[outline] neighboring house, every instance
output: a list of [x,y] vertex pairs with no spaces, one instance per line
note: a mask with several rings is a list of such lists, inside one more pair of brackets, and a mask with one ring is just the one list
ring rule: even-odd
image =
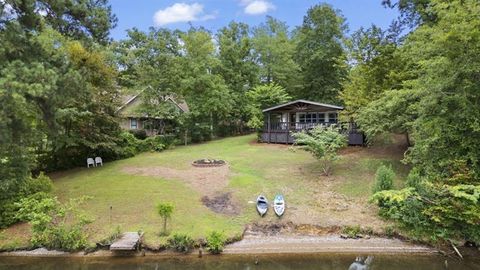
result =
[[[141,92],[135,95],[127,95],[123,97],[122,105],[117,109],[116,114],[119,119],[119,122],[122,129],[127,130],[145,130],[147,136],[151,136],[165,133],[165,127],[169,125],[172,121],[167,119],[163,119],[154,117],[149,117],[147,114],[141,113],[142,100],[141,96],[143,92],[142,90]],[[162,97],[164,102],[171,102],[180,112],[184,113],[189,112],[188,105],[183,101],[177,100],[171,96]]]
[[279,105],[263,110],[265,116],[263,129],[261,133],[261,141],[271,143],[294,143],[294,139],[292,133],[304,130],[308,130],[320,125],[327,126],[334,124],[341,126],[346,133],[348,132],[350,145],[360,145],[364,143],[363,134],[356,130],[354,123],[343,124],[338,121],[338,117],[339,111],[345,109],[340,106],[320,103],[306,100],[296,100],[294,101]]

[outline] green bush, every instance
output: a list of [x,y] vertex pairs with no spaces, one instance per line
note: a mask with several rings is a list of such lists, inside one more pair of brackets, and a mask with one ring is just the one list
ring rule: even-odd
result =
[[100,241],[99,244],[104,246],[112,244],[113,242],[121,236],[122,232],[120,226],[117,225],[113,231],[109,234],[109,236]]
[[419,173],[418,170],[414,169],[412,169],[409,173],[406,180],[406,186],[408,187],[412,187],[416,189],[419,189],[421,186],[422,178]]
[[145,130],[143,129],[137,129],[133,130],[129,130],[129,134],[130,132],[136,139],[143,140],[147,138],[147,135]]
[[480,221],[480,185],[467,185],[461,184],[452,186],[441,183],[432,183],[429,181],[422,183],[422,188],[418,190],[410,187],[400,190],[387,190],[379,192],[373,195],[373,201],[380,207],[380,215],[386,218],[398,221],[401,226],[409,231],[410,234],[416,238],[426,238],[431,241],[436,242],[440,240],[468,240],[476,243],[480,243],[480,227],[478,225]]
[[128,132],[122,132],[120,135],[119,151],[119,155],[118,158],[124,158],[131,157],[138,153],[138,149],[137,148],[139,144],[139,140],[135,138],[136,137],[132,134]]
[[346,235],[350,238],[357,238],[357,234],[358,236],[362,231],[361,227],[358,225],[354,225],[356,226],[346,226],[342,229],[342,233]]
[[389,190],[393,189],[393,181],[395,177],[395,174],[391,167],[388,167],[384,165],[381,165],[377,170],[375,178],[375,183],[373,189],[373,193],[374,193],[385,190]]
[[30,222],[32,233],[31,241],[33,246],[41,246],[52,249],[71,251],[78,250],[86,247],[88,243],[87,240],[86,225],[93,221],[88,219],[84,213],[78,209],[79,204],[83,203],[87,198],[73,199],[64,204],[60,203],[56,197],[52,197],[45,193],[40,192],[23,199],[17,205],[19,209],[16,217],[20,220]]
[[148,137],[148,138],[144,140],[144,143],[146,151],[152,151],[159,152],[163,151],[166,147],[166,146],[164,143],[164,138],[161,136],[151,136],[153,137]]
[[178,252],[186,253],[190,252],[193,249],[195,241],[189,236],[185,234],[174,234],[174,235],[167,239],[167,246],[172,249],[173,249]]
[[45,173],[40,173],[38,177],[34,178],[30,176],[24,182],[18,183],[17,192],[14,194],[10,194],[10,196],[1,196],[0,203],[0,228],[4,228],[15,223],[19,221],[16,215],[19,208],[16,204],[23,198],[27,198],[36,195],[40,193],[40,195],[50,193],[53,188],[53,184],[49,177],[44,174]]
[[222,252],[225,244],[226,239],[224,234],[220,232],[214,231],[212,231],[207,237],[207,249],[210,253],[214,254],[218,254]]
[[177,139],[175,135],[171,134],[167,134],[165,135],[158,135],[154,137],[160,138],[159,139],[159,143],[161,143],[163,144],[168,148],[172,147],[180,143],[178,139]]
[[299,132],[292,134],[295,139],[295,144],[301,146],[299,147],[309,152],[320,161],[320,164],[323,171],[323,174],[327,176],[331,174],[333,163],[339,158],[338,154],[338,150],[346,146],[347,146],[347,139],[345,135],[340,133],[339,128],[334,125],[327,127],[318,126],[307,132]]
[[53,189],[53,183],[49,177],[47,176],[42,172],[35,178],[31,178],[33,177],[28,178],[25,184],[25,195],[31,195],[39,192],[50,193]]

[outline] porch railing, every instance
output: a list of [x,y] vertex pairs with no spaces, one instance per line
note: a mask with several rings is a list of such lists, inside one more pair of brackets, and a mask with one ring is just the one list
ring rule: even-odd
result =
[[343,129],[344,126],[347,127],[349,123],[331,122],[322,122],[314,123],[294,122],[274,122],[270,123],[271,124],[265,123],[263,128],[263,132],[276,132],[299,131],[312,129],[317,126],[322,126],[327,127],[333,125],[337,125],[341,127]]

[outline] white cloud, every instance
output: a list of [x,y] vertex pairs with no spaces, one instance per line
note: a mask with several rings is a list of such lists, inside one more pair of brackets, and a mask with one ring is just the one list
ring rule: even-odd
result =
[[270,1],[262,0],[241,0],[241,4],[245,6],[243,11],[247,14],[252,15],[258,15],[263,14],[275,9],[275,6]]
[[215,14],[204,14],[203,5],[196,3],[189,4],[183,3],[176,3],[162,10],[158,10],[154,15],[153,19],[156,26],[162,26],[173,23],[180,22],[185,22],[202,21],[211,19],[215,18]]
[[[0,7],[4,8],[3,9],[3,11],[2,11],[4,15],[9,16],[13,15],[15,11],[14,11],[13,7],[9,4],[4,1],[6,0],[0,0]],[[1,15],[1,11],[0,13]]]

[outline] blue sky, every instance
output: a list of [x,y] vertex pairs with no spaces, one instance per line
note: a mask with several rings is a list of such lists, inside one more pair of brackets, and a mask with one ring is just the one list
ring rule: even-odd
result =
[[173,1],[169,0],[111,0],[113,11],[117,16],[119,21],[117,27],[111,31],[111,37],[117,40],[125,38],[126,30],[134,27],[146,31],[151,26],[185,30],[189,28],[189,21],[195,26],[203,26],[213,32],[226,25],[233,20],[247,23],[252,26],[257,25],[265,20],[265,15],[270,15],[285,22],[292,27],[300,25],[308,8],[318,3],[324,2],[331,4],[334,8],[339,9],[347,20],[351,32],[363,26],[368,27],[373,23],[385,29],[398,14],[395,10],[386,9],[381,4],[381,0],[332,0],[318,1],[296,0],[180,0]]

